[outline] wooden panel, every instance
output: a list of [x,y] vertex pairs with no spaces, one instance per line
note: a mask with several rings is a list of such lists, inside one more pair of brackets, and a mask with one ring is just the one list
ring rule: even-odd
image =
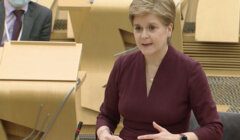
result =
[[[12,122],[6,121],[2,121],[2,122],[5,132],[7,132],[7,135],[8,139],[13,140],[18,140],[16,139],[12,139],[8,136],[11,135],[16,137],[20,137],[22,139],[27,136],[27,135],[31,133],[32,129],[24,126],[22,126],[18,124]],[[36,133],[38,133],[37,130]],[[41,131],[40,133],[42,133]]]
[[[34,129],[44,132],[43,135],[47,140],[65,140],[74,139],[74,134],[77,123],[79,111],[76,107],[76,104],[79,100],[80,88],[78,88],[78,92],[74,92],[78,75],[82,84],[85,74],[78,73],[80,57],[81,55],[81,45],[75,43],[53,42],[13,42],[11,43],[6,43],[4,48],[3,57],[0,66],[0,74],[2,78],[0,82],[0,139],[2,140],[5,133],[6,133],[8,139],[19,139],[28,135]],[[69,94],[71,88],[74,93]],[[5,122],[1,126],[1,119]],[[8,77],[7,80],[2,77]]]
[[188,1],[188,6],[186,15],[185,22],[195,22],[196,20],[196,15],[197,11],[198,3],[199,0],[186,0],[184,1]]
[[198,41],[221,42],[238,42],[239,32],[239,11],[240,7],[239,4],[239,0],[199,0],[197,11],[196,22],[196,28],[195,39]]
[[0,47],[0,65],[1,63],[2,56],[3,48],[4,47]]
[[80,34],[83,29],[82,30],[82,25],[85,19],[89,14],[91,7],[91,5],[89,1],[87,0],[59,0],[58,2],[58,6],[60,10],[66,10],[69,12],[68,23],[68,27],[67,36],[70,38],[74,37],[76,42],[80,43],[81,42],[80,39],[81,39]]
[[68,11],[67,18],[67,38],[74,38],[74,34],[72,24],[71,20],[72,21],[70,16]]
[[227,112],[230,107],[229,105],[217,105],[217,111],[220,112]]
[[81,70],[87,71],[87,76],[85,81],[82,87],[81,106],[91,110],[98,111],[103,99],[105,89],[103,87],[107,82],[108,76],[111,70],[113,64],[115,60],[114,54],[125,50],[125,45],[123,40],[119,31],[120,29],[128,32],[132,32],[132,27],[128,19],[128,8],[132,0],[103,0],[95,1],[90,7],[88,15],[82,21],[84,22],[79,21],[80,14],[83,14],[81,10],[84,9],[84,4],[78,4],[72,5],[69,3],[74,3],[74,0],[68,1],[61,1],[69,4],[67,5],[69,6],[59,5],[62,9],[68,10],[72,21],[73,30],[76,42],[80,42],[84,44],[83,54],[81,64]]
[[[46,132],[47,127],[53,119],[56,114],[55,114],[59,108],[60,104],[62,104],[70,88],[75,86],[76,82],[51,82],[41,81],[43,82],[35,81],[0,81],[0,135],[0,140],[5,140],[6,135],[7,133],[7,138],[12,140],[17,138],[18,139],[28,136],[33,129],[37,131]],[[73,139],[74,134],[77,123],[80,120],[85,122],[82,112],[77,106],[77,104],[80,100],[80,88],[76,88],[79,89],[69,97],[58,115],[46,137],[46,140],[60,140]],[[82,84],[86,75],[86,72],[79,72],[79,77]],[[95,115],[89,114],[87,120],[91,119],[95,121],[97,113],[95,111]],[[36,131],[32,136],[33,137],[38,136]],[[1,125],[1,119],[4,120],[4,125]]]
[[181,6],[179,3],[176,8],[176,17],[174,23],[174,29],[172,35],[171,41],[174,47],[178,50],[182,52],[183,50],[183,42],[182,31],[181,16]]
[[68,1],[64,0],[58,0],[58,5],[60,9],[65,10],[69,10],[82,8],[86,7],[84,8],[89,8],[91,6],[89,0],[66,0]]
[[3,125],[1,119],[0,121],[0,140],[7,140],[7,138]]
[[233,71],[231,70],[232,71],[228,71],[225,69],[220,70],[222,69],[206,69],[204,70],[207,76],[223,76],[236,77],[240,77],[240,70]]
[[[49,82],[19,81],[0,81],[0,119],[17,124],[17,125],[27,127],[32,129],[36,127],[36,129],[42,131],[46,132],[47,127],[53,119],[60,105],[63,101],[67,93],[71,87],[75,86],[75,82]],[[77,122],[76,123],[76,118],[75,101],[74,94],[72,94],[57,117],[50,130],[47,135],[46,140],[64,140],[73,139],[73,134],[75,130]],[[19,130],[20,132],[23,130]]]
[[181,1],[180,5],[181,3],[181,14],[182,12],[181,17],[182,27],[181,27],[183,30],[183,26],[185,22],[186,18],[189,5],[189,1],[187,0],[181,0],[180,3]]
[[55,21],[57,18],[57,16],[59,12],[57,8],[58,8],[57,5],[57,0],[54,0],[50,9],[51,9],[52,13],[52,31],[53,31],[55,23]]
[[[190,42],[191,38],[187,43],[185,41],[184,43],[183,52],[194,59],[202,64],[204,70],[209,72],[210,70],[211,74],[215,73],[217,75],[223,75],[222,72],[223,71],[228,74],[223,74],[226,75],[233,75],[235,76],[240,75],[240,44],[238,43],[217,43],[197,42]],[[187,36],[190,37],[192,36]]]
[[9,43],[5,43],[4,51],[0,67],[0,79],[31,80],[56,80],[75,81],[78,73],[79,63],[80,62],[81,50],[82,48],[80,44],[70,43],[61,43],[53,42],[49,43],[43,42],[16,42],[11,44]]

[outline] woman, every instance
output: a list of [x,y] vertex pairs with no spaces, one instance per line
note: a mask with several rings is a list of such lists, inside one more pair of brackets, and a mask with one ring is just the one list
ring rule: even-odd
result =
[[[221,140],[223,128],[216,110],[216,106],[212,98],[206,77],[199,63],[196,62],[173,48],[170,43],[175,17],[175,3],[171,0],[134,0],[130,6],[130,17],[134,30],[134,37],[139,51],[120,57],[115,63],[109,78],[105,93],[104,101],[100,109],[100,113],[97,119],[97,135],[100,140],[132,140],[141,139],[176,140]],[[192,132],[188,132],[188,128],[191,110],[193,111],[201,127]],[[122,115],[124,126],[119,136],[112,135],[120,119]]]

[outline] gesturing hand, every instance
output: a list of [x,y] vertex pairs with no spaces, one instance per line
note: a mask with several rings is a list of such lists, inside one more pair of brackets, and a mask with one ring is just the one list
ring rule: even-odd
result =
[[113,135],[106,133],[100,136],[102,137],[98,138],[101,140],[123,140],[118,136]]
[[155,134],[150,134],[138,136],[138,139],[141,140],[147,139],[156,140],[178,140],[180,139],[180,135],[178,134],[173,134],[169,132],[167,132],[169,131],[157,124],[158,123],[153,122],[153,127],[159,131],[159,133]]

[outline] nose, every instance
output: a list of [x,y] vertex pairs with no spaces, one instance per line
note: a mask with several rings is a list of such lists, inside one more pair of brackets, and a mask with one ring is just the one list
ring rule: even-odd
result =
[[144,38],[148,38],[149,36],[149,34],[147,30],[145,29],[144,28],[141,34],[141,37]]

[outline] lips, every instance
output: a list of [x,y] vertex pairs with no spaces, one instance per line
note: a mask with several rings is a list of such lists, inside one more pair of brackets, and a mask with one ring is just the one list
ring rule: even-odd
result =
[[152,45],[154,43],[142,43],[142,46],[147,47]]

